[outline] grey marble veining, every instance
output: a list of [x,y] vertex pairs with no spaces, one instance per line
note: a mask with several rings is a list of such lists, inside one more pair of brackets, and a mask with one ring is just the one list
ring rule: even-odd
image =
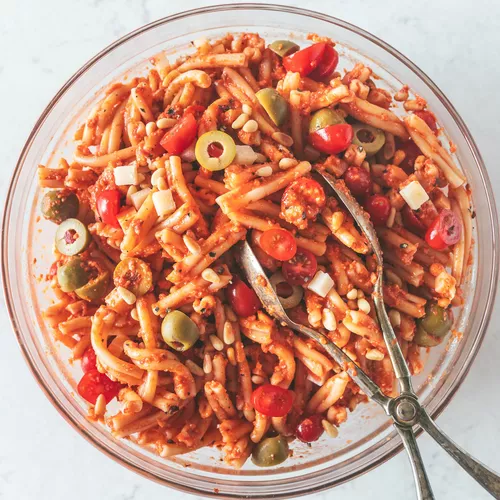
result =
[[[0,201],[4,200],[9,177],[22,147],[36,119],[54,94],[75,71],[98,51],[121,36],[145,23],[178,11],[211,4],[205,0],[185,0],[181,3],[162,0],[28,0],[22,1],[0,0],[0,94],[2,98],[0,188]],[[500,67],[497,62],[497,50],[500,45],[500,3],[486,0],[402,0],[396,1],[344,0],[311,2],[292,0],[286,3],[325,12],[359,25],[390,43],[416,63],[441,87],[464,118],[479,146],[500,200],[500,172],[497,153]],[[0,301],[0,330],[3,334],[0,352],[0,375],[2,394],[0,417],[0,500],[131,500],[180,499],[182,495],[139,477],[108,459],[75,433],[55,411],[36,384],[24,362],[11,331],[2,297]],[[489,465],[500,471],[498,447],[500,440],[500,401],[498,397],[500,344],[497,333],[500,315],[497,311],[476,362],[460,390],[438,422],[454,440]],[[316,495],[310,500],[328,500],[334,498],[404,500],[414,498],[411,472],[405,456],[401,454],[375,470],[334,490]],[[419,441],[436,496],[440,500],[472,499],[479,500],[489,497],[424,435]],[[69,479],[80,476],[80,481]]]

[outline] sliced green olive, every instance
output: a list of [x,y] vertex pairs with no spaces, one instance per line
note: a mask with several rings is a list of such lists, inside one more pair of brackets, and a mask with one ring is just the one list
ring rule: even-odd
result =
[[352,143],[363,147],[366,152],[367,156],[371,156],[377,153],[385,144],[385,133],[381,130],[366,124],[353,124],[353,131],[354,135]]
[[[210,171],[216,171],[223,170],[232,163],[236,155],[236,146],[234,141],[231,136],[221,131],[211,131],[205,133],[196,141],[195,152],[196,159],[201,166]],[[210,153],[211,149],[218,151],[218,155],[213,157]],[[214,148],[210,148],[213,144]],[[222,148],[222,153],[219,152]]]
[[127,289],[138,297],[145,295],[152,288],[153,279],[151,270],[149,265],[141,259],[135,258],[124,258],[116,267],[113,274],[113,280],[116,287],[120,286]]
[[107,293],[109,287],[110,277],[110,272],[103,270],[96,276],[98,277],[92,279],[85,285],[75,290],[76,295],[81,298],[90,302],[98,301],[100,299]]
[[442,338],[449,332],[453,322],[453,315],[450,309],[445,309],[434,303],[428,303],[426,307],[426,315],[418,321],[426,332],[434,336]]
[[59,224],[60,223],[67,219],[76,217],[79,210],[79,201],[77,195],[70,191],[62,189],[63,190],[55,190],[47,192],[42,199],[41,207],[43,215],[47,219]]
[[284,462],[289,457],[289,449],[287,440],[282,435],[277,436],[264,439],[255,446],[252,453],[252,462],[259,467],[269,467],[278,465]]
[[338,111],[328,108],[323,108],[318,111],[312,116],[309,127],[309,133],[311,133],[328,126],[333,125],[340,124],[345,122],[344,116]]
[[58,251],[62,254],[68,256],[72,256],[80,253],[87,248],[91,240],[90,234],[86,226],[80,221],[74,218],[70,218],[61,223],[56,231],[55,244]]
[[85,268],[85,263],[78,257],[74,257],[65,264],[59,267],[57,271],[57,279],[60,287],[63,292],[71,292],[83,286],[88,282],[89,278],[88,272]]
[[420,323],[418,323],[416,332],[413,341],[418,345],[422,347],[434,347],[440,344],[443,340],[443,338],[431,335],[424,329]]
[[167,314],[163,320],[161,328],[162,337],[167,344],[172,348],[180,352],[188,350],[196,343],[200,336],[199,330],[196,324],[184,313],[176,310]]
[[288,119],[288,103],[274,88],[266,88],[258,91],[256,94],[257,99],[272,120],[277,126],[281,126]]
[[289,284],[284,278],[281,272],[277,272],[271,276],[270,281],[273,288],[276,292],[281,303],[285,309],[289,309],[294,307],[298,305],[301,301],[303,296],[303,288],[299,286],[293,286]]
[[269,49],[281,57],[284,57],[300,49],[299,45],[291,41],[287,40],[278,40],[273,42],[269,45]]

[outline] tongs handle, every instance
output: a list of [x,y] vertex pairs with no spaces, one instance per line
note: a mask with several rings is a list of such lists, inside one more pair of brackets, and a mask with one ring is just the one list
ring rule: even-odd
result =
[[434,496],[432,490],[424,465],[416,440],[415,436],[411,427],[402,427],[397,424],[394,424],[401,437],[409,458],[412,469],[415,484],[417,491],[417,496],[418,500],[434,500]]
[[463,450],[457,445],[437,426],[424,409],[421,409],[419,417],[419,424],[447,453],[477,482],[496,499],[500,499],[500,476],[494,472]]

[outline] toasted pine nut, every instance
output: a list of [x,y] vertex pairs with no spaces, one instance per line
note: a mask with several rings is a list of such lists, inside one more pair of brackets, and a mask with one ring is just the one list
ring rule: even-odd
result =
[[231,126],[232,126],[233,129],[240,129],[247,123],[250,118],[246,113],[242,113],[239,117],[235,119]]
[[338,435],[338,429],[326,419],[324,419],[323,421],[322,419],[322,424],[323,428],[329,437],[336,438]]
[[273,173],[272,167],[268,166],[265,166],[260,168],[255,172],[257,176],[263,177],[268,177],[272,175]]
[[117,286],[117,291],[120,296],[128,305],[133,305],[136,301],[136,295],[127,289],[123,287],[119,286],[118,288]]
[[212,283],[216,283],[220,282],[220,278],[218,274],[212,269],[210,268],[206,268],[206,269],[202,271],[201,275],[203,279],[207,281]]
[[330,309],[324,308],[322,312],[322,321],[324,328],[325,328],[329,331],[335,331],[337,328],[337,324],[336,319],[334,314]]
[[251,107],[247,104],[243,104],[242,107],[243,114],[244,113],[248,115],[251,116],[253,111]]
[[279,168],[285,170],[291,168],[297,165],[298,163],[298,161],[293,158],[282,158],[279,162]]
[[184,233],[183,237],[183,241],[186,246],[191,253],[197,255],[201,252],[201,248],[199,244],[192,238]]
[[215,335],[210,335],[210,338],[209,336],[212,345],[217,351],[221,351],[224,349],[224,345],[220,338]]
[[289,147],[293,145],[293,138],[288,135],[282,132],[276,132],[272,134],[272,139],[279,143],[280,144],[286,147]]
[[199,376],[203,376],[204,374],[204,370],[191,360],[186,360],[185,365],[186,363],[186,366],[193,375]]
[[389,318],[392,326],[395,328],[399,327],[401,324],[401,315],[399,311],[395,309],[391,309],[388,313]]
[[362,298],[360,299],[358,299],[358,306],[359,310],[363,311],[364,313],[369,314],[371,307],[369,303],[366,299]]
[[228,347],[227,352],[227,357],[231,365],[236,366],[237,362],[234,348],[232,347]]
[[161,178],[165,178],[166,172],[165,168],[160,168],[156,170],[152,174],[151,178],[151,182],[152,186],[157,187],[158,187],[158,183],[160,179]]
[[351,300],[355,300],[357,297],[358,292],[357,289],[353,288],[346,294],[347,299]]
[[157,120],[156,125],[159,129],[164,129],[173,127],[177,122],[177,120],[172,118],[165,118],[165,117]]
[[156,131],[157,127],[156,123],[154,122],[148,122],[146,125],[146,134],[149,136]]
[[253,133],[257,131],[258,129],[258,124],[255,120],[251,119],[246,122],[242,128],[244,132],[251,133]]
[[230,345],[234,343],[235,339],[234,327],[230,321],[226,321],[224,324],[223,332],[224,342],[228,345]]
[[372,349],[368,351],[367,351],[365,355],[366,359],[372,360],[375,361],[380,361],[384,359],[384,354],[376,349]]
[[203,370],[205,374],[210,374],[212,371],[212,360],[210,356],[210,354],[206,353],[204,356],[203,366]]
[[103,394],[99,394],[99,395],[96,400],[96,402],[94,408],[94,415],[97,417],[103,416],[105,414],[106,410],[106,402],[105,398]]
[[233,322],[237,321],[237,317],[232,309],[229,305],[225,305],[224,310],[225,308],[225,315],[228,320]]
[[263,377],[259,375],[253,375],[251,378],[252,382],[257,385],[260,385],[266,382],[266,379]]

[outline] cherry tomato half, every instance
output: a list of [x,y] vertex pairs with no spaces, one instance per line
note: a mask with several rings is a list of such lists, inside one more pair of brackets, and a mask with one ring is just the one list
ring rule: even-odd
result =
[[431,130],[435,133],[436,133],[438,129],[435,116],[433,113],[427,110],[422,110],[420,111],[415,111],[414,114],[418,116],[423,120],[424,120]]
[[382,195],[378,194],[374,194],[367,199],[365,203],[365,207],[370,216],[372,223],[376,226],[381,226],[385,225],[388,219],[391,210],[391,206],[390,202],[388,198]]
[[311,72],[310,77],[315,80],[322,80],[326,79],[332,75],[336,68],[339,60],[339,56],[336,50],[332,46],[327,44],[324,51],[322,58],[316,69]]
[[293,402],[293,392],[278,386],[266,384],[258,387],[252,394],[251,400],[255,409],[264,415],[271,417],[283,417],[291,410]]
[[370,175],[368,171],[363,168],[359,167],[351,166],[346,171],[344,175],[344,180],[346,185],[349,189],[354,197],[362,197],[368,195],[371,189],[372,183]]
[[408,140],[401,143],[397,145],[397,149],[401,150],[405,153],[405,157],[399,166],[409,175],[413,173],[414,169],[414,165],[415,161],[418,156],[422,155],[422,153],[416,144],[412,140]]
[[407,205],[405,205],[401,212],[403,220],[404,227],[415,233],[419,235],[423,235],[427,229],[422,222],[418,218],[412,209]]
[[96,199],[96,206],[100,217],[103,222],[114,227],[120,227],[117,216],[120,210],[120,191],[116,189],[114,190],[109,190],[98,192]]
[[160,141],[161,146],[171,155],[178,155],[180,154],[189,147],[196,137],[198,127],[196,119],[192,113],[184,113],[183,116],[172,129],[168,130]]
[[254,290],[247,285],[239,278],[235,277],[232,282],[227,288],[227,298],[232,308],[237,315],[241,317],[247,317],[252,315],[262,308],[262,305]]
[[283,263],[282,272],[285,279],[290,285],[302,285],[307,283],[315,276],[317,269],[317,261],[315,256],[308,250],[301,248],[297,248],[297,251],[294,257],[288,261]]
[[90,345],[85,351],[81,359],[81,367],[84,373],[97,369],[96,360],[96,355],[94,349]]
[[282,261],[287,261],[295,256],[297,249],[297,245],[295,239],[291,233],[285,229],[279,228],[274,228],[266,231],[260,236],[259,241],[260,246],[267,254],[276,259]]
[[320,65],[327,45],[326,43],[317,43],[283,58],[283,65],[287,71],[298,72],[303,77],[308,75]]
[[329,125],[321,129],[319,129],[309,134],[309,141],[314,148],[324,153],[332,155],[337,154],[347,149],[347,147],[351,144],[353,137],[353,130],[351,125],[343,123],[339,124]]
[[437,250],[443,250],[449,246],[455,244],[460,240],[462,229],[462,225],[460,221],[453,211],[444,208],[428,229],[425,236],[425,240],[430,247]]
[[322,424],[323,417],[319,414],[314,414],[302,420],[298,425],[295,432],[296,437],[301,441],[307,443],[317,441],[322,434],[324,430]]
[[84,374],[77,387],[78,393],[91,404],[95,404],[97,399],[100,394],[103,394],[107,403],[109,403],[113,398],[117,396],[122,384],[112,381],[107,375],[103,374],[96,370],[92,370]]

